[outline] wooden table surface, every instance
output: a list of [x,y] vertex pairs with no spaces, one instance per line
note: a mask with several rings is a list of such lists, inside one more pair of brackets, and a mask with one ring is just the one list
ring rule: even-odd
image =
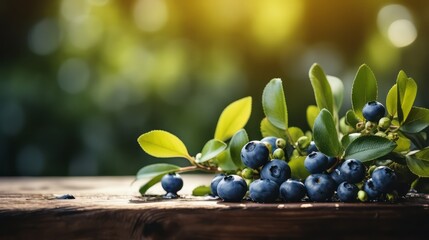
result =
[[[395,204],[381,203],[313,203],[309,202],[261,204],[244,201],[240,203],[226,203],[206,197],[191,197],[190,193],[195,186],[210,183],[212,175],[183,175],[185,186],[180,199],[168,200],[159,197],[163,192],[159,185],[151,189],[145,197],[139,196],[138,191],[139,184],[130,185],[134,177],[54,177],[32,178],[0,178],[0,239],[280,239],[303,238],[323,239],[327,238],[364,239],[372,238],[383,239],[429,239],[429,195],[415,195]],[[72,194],[76,199],[55,199],[64,194]]]

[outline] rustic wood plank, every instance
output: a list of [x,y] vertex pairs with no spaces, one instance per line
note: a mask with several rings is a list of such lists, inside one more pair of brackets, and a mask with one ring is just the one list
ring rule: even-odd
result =
[[[158,196],[163,193],[158,186],[151,190],[150,194],[159,194],[139,198],[137,190],[139,185],[129,187],[133,177],[34,178],[0,178],[0,239],[113,239],[241,239],[321,238],[341,238],[422,239],[429,228],[429,197],[425,195],[418,195],[396,204],[374,203],[287,203],[260,204],[244,201],[240,203],[226,203],[204,197],[197,198],[188,196],[194,186],[210,182],[211,175],[184,175],[185,188],[181,193],[183,198],[172,200],[163,199]],[[54,194],[72,194],[77,199],[65,200],[50,200]]]

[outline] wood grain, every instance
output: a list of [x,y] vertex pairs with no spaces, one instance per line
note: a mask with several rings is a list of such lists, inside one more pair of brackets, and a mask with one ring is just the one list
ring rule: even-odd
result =
[[[245,201],[238,203],[225,203],[205,197],[196,198],[188,195],[194,186],[209,182],[212,176],[208,175],[184,175],[185,188],[180,199],[168,200],[160,198],[161,192],[159,186],[151,190],[150,194],[158,194],[141,197],[137,193],[138,185],[129,187],[133,177],[63,178],[0,178],[0,239],[286,239],[303,238],[324,239],[328,238],[365,239],[371,238],[384,239],[426,239],[429,226],[429,199],[427,195],[417,195],[395,204],[379,203],[312,203],[308,202],[290,203],[259,204]],[[53,200],[54,194],[72,194],[76,199],[64,200]]]

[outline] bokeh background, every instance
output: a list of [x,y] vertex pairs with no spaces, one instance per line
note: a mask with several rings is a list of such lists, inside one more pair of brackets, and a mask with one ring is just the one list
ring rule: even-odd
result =
[[[386,92],[395,81],[398,70],[403,69],[416,80],[419,87],[416,105],[428,107],[429,45],[429,3],[425,1],[380,1],[367,0],[351,1],[306,0],[234,1],[224,0],[202,1],[136,0],[4,0],[0,5],[0,175],[133,175],[142,166],[159,161],[143,153],[136,141],[138,135],[153,129],[163,129],[178,135],[186,144],[191,154],[196,154],[207,140],[212,138],[218,117],[223,108],[232,101],[248,95],[253,96],[253,114],[246,128],[252,140],[260,138],[259,123],[262,118],[261,95],[264,86],[271,78],[279,77],[284,80],[291,124],[308,130],[305,118],[306,106],[315,102],[308,77],[308,68],[315,62],[320,63],[327,73],[341,78],[347,90],[343,113],[350,107],[350,86],[358,67],[366,62],[373,70],[379,82],[380,101],[384,103]],[[186,164],[181,160],[168,160],[180,164]]]

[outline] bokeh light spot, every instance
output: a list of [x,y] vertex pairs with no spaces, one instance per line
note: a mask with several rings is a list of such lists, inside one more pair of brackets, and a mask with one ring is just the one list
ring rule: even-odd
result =
[[160,30],[166,23],[168,19],[168,13],[166,3],[162,0],[138,0],[134,8],[134,17],[135,23],[139,29],[148,32],[154,32]]
[[85,20],[89,14],[90,10],[90,8],[89,1],[85,0],[64,0],[61,2],[60,11],[61,13],[64,18],[69,21],[77,21],[77,22]]
[[394,21],[389,27],[388,30],[388,35],[389,39],[393,45],[400,48],[401,47],[405,47],[411,44],[416,40],[417,36],[417,31],[414,25],[411,21],[404,19]]
[[29,34],[28,40],[28,44],[31,51],[39,55],[47,55],[52,53],[59,47],[60,39],[60,32],[58,24],[54,20],[50,19],[43,19],[34,26],[31,30]]
[[86,88],[89,81],[90,75],[90,70],[88,64],[84,60],[76,58],[72,58],[65,61],[60,67],[58,74],[58,83],[61,89],[69,93],[73,94],[78,93],[82,91]]

